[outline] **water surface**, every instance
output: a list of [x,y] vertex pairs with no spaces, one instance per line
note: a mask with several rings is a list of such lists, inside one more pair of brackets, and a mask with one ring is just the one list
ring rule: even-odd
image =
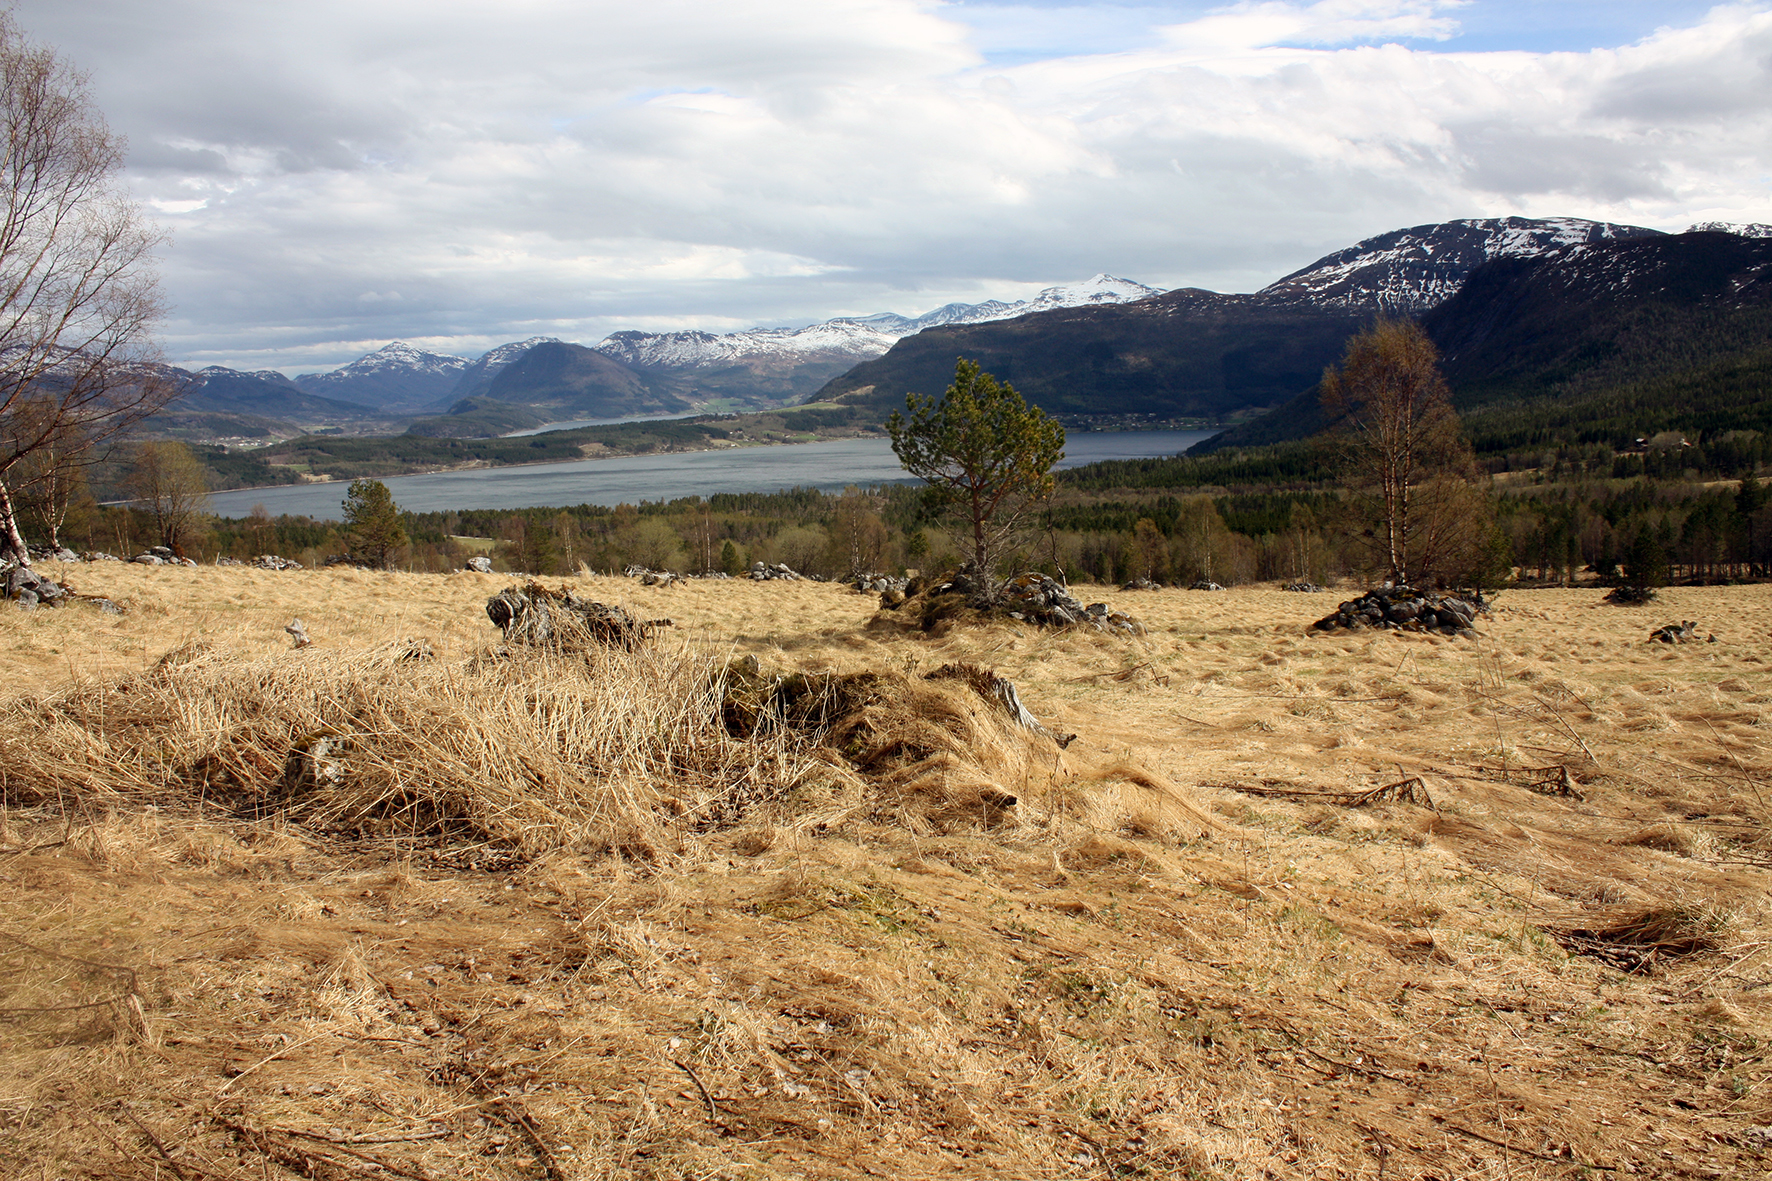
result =
[[[847,486],[911,481],[883,437],[561,462],[391,477],[383,480],[401,508],[416,512],[477,508],[510,508],[661,501],[726,492],[772,492],[804,485],[834,491]],[[345,481],[216,493],[211,498],[211,509],[223,517],[244,517],[259,503],[272,515],[305,515],[318,519],[340,519]],[[1207,431],[1074,432],[1067,437],[1064,469],[1102,460],[1172,456],[1215,433]]]

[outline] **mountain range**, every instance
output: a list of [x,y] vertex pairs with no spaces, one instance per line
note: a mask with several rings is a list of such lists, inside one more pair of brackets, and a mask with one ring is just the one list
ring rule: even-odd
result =
[[903,406],[908,392],[938,393],[950,382],[956,357],[971,358],[1050,413],[1109,413],[1220,420],[1273,408],[1315,384],[1325,366],[1338,358],[1348,337],[1378,314],[1417,314],[1454,294],[1477,268],[1494,259],[1529,256],[1578,244],[1663,236],[1656,230],[1575,219],[1499,218],[1428,224],[1378,235],[1318,260],[1252,294],[1225,294],[1190,287],[1122,305],[1048,311],[999,322],[937,328],[901,340],[884,356],[857,366],[822,389],[818,397],[875,416]]
[[[1435,223],[1376,235],[1244,295],[1185,288],[1167,293],[1108,275],[1046,290],[1032,300],[948,305],[921,316],[842,317],[800,328],[766,328],[728,334],[619,332],[592,347],[540,337],[501,346],[472,361],[394,342],[338,370],[295,377],[212,368],[182,375],[191,391],[171,415],[211,434],[312,430],[487,437],[555,421],[813,404],[834,421],[879,422],[911,392],[939,393],[951,379],[955,357],[968,356],[1051,412],[1245,420],[1215,446],[1294,436],[1314,421],[1307,393],[1357,330],[1382,314],[1425,316],[1443,336],[1455,389],[1467,402],[1479,387],[1520,398],[1579,372],[1597,372],[1606,345],[1589,339],[1580,357],[1542,358],[1580,316],[1569,309],[1605,302],[1604,284],[1569,276],[1622,259],[1664,259],[1639,273],[1664,275],[1659,295],[1615,272],[1606,280],[1625,293],[1607,307],[1685,307],[1729,268],[1677,260],[1768,239],[1772,226],[1704,224],[1682,234],[1571,218],[1498,218]],[[1532,288],[1533,318],[1517,324],[1498,300],[1527,298],[1516,285],[1543,266],[1566,282],[1562,303]],[[1700,282],[1675,276],[1682,264],[1711,276]],[[1485,333],[1469,325],[1506,320],[1512,328]],[[1532,341],[1531,324],[1563,326]],[[1631,329],[1642,341],[1658,337],[1640,322]],[[1492,302],[1473,312],[1483,291]]]
[[[1499,258],[1475,270],[1455,294],[1420,317],[1436,347],[1455,403],[1480,451],[1492,452],[1569,442],[1621,442],[1667,429],[1707,433],[1772,429],[1772,402],[1763,393],[1772,380],[1772,233],[1755,234],[1756,227],[1722,227],[1565,246],[1539,255]],[[1197,448],[1203,452],[1303,438],[1324,426],[1314,386],[1307,386],[1274,412],[1225,432]]]

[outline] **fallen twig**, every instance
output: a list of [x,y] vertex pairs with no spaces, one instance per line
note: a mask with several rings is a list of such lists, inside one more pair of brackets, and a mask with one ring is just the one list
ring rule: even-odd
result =
[[270,1062],[302,1046],[331,1035],[334,1031],[324,1031],[283,1047],[241,1071],[228,1080],[217,1092],[218,1097],[225,1095],[228,1090],[241,1079],[254,1072]]
[[1443,1125],[1447,1129],[1507,1151],[1543,1161],[1590,1169],[1605,1171],[1618,1171],[1618,1167],[1579,1160],[1573,1157],[1560,1157],[1540,1153],[1489,1137],[1455,1124],[1447,1123]]
[[1416,775],[1399,781],[1363,791],[1341,792],[1234,784],[1202,784],[1269,798],[1281,798],[1302,801],[1318,800],[1343,806],[1360,807],[1368,804],[1390,800],[1438,810],[1422,779]]
[[523,1106],[514,1099],[507,1098],[490,1105],[489,1109],[497,1114],[522,1134],[538,1157],[548,1181],[566,1181],[551,1151],[543,1140],[533,1118]]
[[[264,1130],[278,1134],[313,1140],[328,1144],[337,1151],[389,1172],[418,1181],[437,1181],[431,1175],[393,1163],[357,1150],[334,1138],[295,1129],[274,1128]],[[354,1167],[345,1162],[327,1160],[331,1164],[340,1167]]]
[[123,1115],[150,1143],[174,1175],[180,1181],[190,1181],[189,1175],[172,1156],[163,1141],[132,1112],[126,1103],[120,1101],[117,1106]]
[[1730,758],[1755,796],[1757,801],[1763,808],[1764,800],[1755,781],[1742,764],[1737,756],[1724,744],[1720,735],[1709,719],[1705,718],[1705,722],[1718,746]]
[[707,1107],[709,1121],[721,1126],[718,1109],[712,1096],[692,1068],[681,1060],[673,1060],[675,1065],[685,1072],[696,1087]]

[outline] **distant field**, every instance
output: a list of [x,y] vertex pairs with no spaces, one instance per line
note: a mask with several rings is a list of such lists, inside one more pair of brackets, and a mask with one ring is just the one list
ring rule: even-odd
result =
[[[676,624],[637,657],[499,659],[483,603],[512,577],[94,565],[67,568],[78,590],[123,602],[129,613],[0,611],[3,930],[8,1018],[0,1155],[50,1176],[171,1176],[155,1139],[190,1177],[278,1176],[296,1149],[324,1157],[315,1174],[445,1177],[1387,1178],[1765,1175],[1771,1023],[1772,586],[1670,589],[1648,608],[1611,607],[1593,589],[1504,592],[1478,638],[1304,631],[1350,592],[1076,590],[1145,620],[1139,640],[1002,625],[931,638],[875,618],[875,599],[830,584],[699,581],[663,590],[616,578],[575,580],[576,592]],[[708,683],[742,654],[768,669],[877,674],[870,725],[840,749],[726,735]],[[924,675],[956,660],[995,667],[1068,748],[1007,724],[984,699]],[[301,805],[285,757],[324,732],[342,753],[327,807]],[[1650,644],[1650,628],[1688,618],[1715,643]],[[1351,797],[1407,781],[1417,803]],[[297,653],[282,628],[297,616],[315,645]],[[406,662],[407,640],[429,644],[434,660]]]

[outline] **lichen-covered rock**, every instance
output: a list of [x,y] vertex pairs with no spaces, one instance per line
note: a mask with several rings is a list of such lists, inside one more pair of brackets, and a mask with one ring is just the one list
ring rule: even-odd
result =
[[492,561],[487,555],[477,555],[467,559],[464,564],[463,569],[469,572],[489,574],[494,572]]

